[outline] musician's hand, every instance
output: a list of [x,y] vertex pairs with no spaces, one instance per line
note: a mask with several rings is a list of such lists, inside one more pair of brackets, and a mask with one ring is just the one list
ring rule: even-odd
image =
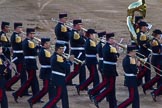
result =
[[142,65],[141,64],[139,60],[138,60],[136,64],[138,66]]
[[72,63],[74,60],[74,55],[71,55],[69,58],[69,59]]
[[11,71],[12,69],[12,65],[10,63],[9,68]]
[[8,66],[8,62],[6,61],[4,61],[5,68],[6,67]]
[[143,44],[143,47],[147,48],[146,44]]
[[159,40],[161,45],[162,43],[162,34],[160,39]]

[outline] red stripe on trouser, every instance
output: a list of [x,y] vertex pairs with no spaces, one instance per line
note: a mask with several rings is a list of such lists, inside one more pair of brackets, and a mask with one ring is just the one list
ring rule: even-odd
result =
[[162,85],[156,90],[154,90],[154,94],[155,96],[159,96],[162,91]]
[[84,90],[87,86],[88,88],[88,84],[89,85],[93,82],[95,73],[95,69],[94,65],[91,65],[90,70],[90,75],[88,79],[83,83],[80,85],[79,84],[79,89],[82,90]]
[[34,70],[28,70],[28,79],[25,83],[24,85],[23,83],[23,85],[16,93],[17,96],[22,96],[25,90],[29,88],[29,86],[30,86],[35,74],[36,74],[36,71]]
[[[160,76],[158,75],[155,76],[155,77],[150,80],[150,81],[143,85],[143,89],[147,90],[148,89],[149,89],[156,83],[160,80]],[[155,69],[157,73],[161,73],[159,71]],[[158,65],[157,68],[160,69],[160,65]]]
[[[141,71],[137,74],[137,79],[140,79],[145,76],[146,72],[147,72],[147,68],[145,66],[143,70],[139,70]],[[141,68],[141,67],[140,66],[140,68]]]
[[17,82],[20,78],[20,75],[22,71],[23,64],[19,64],[15,67],[17,68],[17,72],[20,73],[15,75],[8,81],[7,81],[5,85],[6,89],[12,88],[10,87]]
[[41,91],[39,91],[39,93],[35,95],[35,96],[31,98],[31,102],[34,104],[38,101],[45,95],[46,95],[47,91],[48,93],[48,88],[49,80],[45,79],[47,80],[44,80],[43,85],[43,87]]
[[53,99],[45,108],[52,108],[61,98],[62,92],[62,88],[63,87],[59,86],[57,88],[57,94]]
[[69,80],[70,81],[79,73],[79,69],[80,65],[76,65],[73,72],[72,72],[67,76],[65,80],[67,84]]
[[93,89],[89,92],[90,95],[94,95],[104,88],[108,82],[106,81],[108,81],[107,77],[103,76],[103,81]]
[[2,101],[3,97],[3,91],[0,87],[0,103]]
[[111,77],[108,79],[109,83],[109,87],[104,90],[103,92],[96,96],[96,101],[99,102],[103,99],[105,98],[103,97],[105,97],[112,91],[113,91],[115,84],[115,82],[114,77]]
[[133,102],[134,98],[134,91],[135,93],[134,88],[130,88],[129,91],[129,98],[127,99],[118,106],[118,108],[125,108],[131,104]]
[[154,84],[160,80],[160,76],[156,75],[155,77],[150,80],[150,81],[143,85],[143,89],[145,89],[146,90],[151,88]]

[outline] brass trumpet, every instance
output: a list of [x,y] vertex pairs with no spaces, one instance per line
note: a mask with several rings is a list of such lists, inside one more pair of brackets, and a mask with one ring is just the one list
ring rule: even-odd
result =
[[[34,39],[39,42],[41,42],[41,39],[38,38],[34,36]],[[21,33],[24,35],[26,35],[26,33],[22,31]]]
[[[74,58],[74,61],[78,64],[79,64],[83,65],[85,62],[86,61],[82,61],[76,58]],[[65,59],[69,59],[70,55],[66,53],[63,53],[62,55]]]
[[[40,44],[41,43],[41,39],[34,36],[33,39],[34,43],[36,44]],[[26,34],[27,33],[22,31],[21,33],[22,33],[25,38],[25,36]]]

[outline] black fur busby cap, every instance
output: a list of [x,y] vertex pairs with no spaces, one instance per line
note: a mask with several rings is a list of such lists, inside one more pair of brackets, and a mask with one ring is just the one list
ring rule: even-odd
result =
[[50,41],[50,38],[41,38],[41,45],[45,45],[43,44]]
[[127,45],[127,52],[136,51],[138,51],[136,45]]
[[139,25],[140,27],[144,26],[148,26],[149,25],[145,22],[144,21],[140,21]]
[[8,22],[4,22],[4,20],[1,24],[1,28],[5,28],[3,27],[8,26],[9,28],[10,23]]
[[74,25],[78,24],[82,24],[82,20],[80,19],[75,19],[77,20],[73,20],[73,23]]
[[66,18],[67,17],[67,13],[60,13],[59,16],[60,20],[62,18]]
[[26,31],[27,34],[31,33],[35,33],[35,29],[33,28],[27,28]]
[[88,29],[86,33],[91,34],[98,33],[93,29]]
[[115,34],[113,33],[107,33],[106,36],[106,40],[107,40],[112,37],[115,37]]
[[106,35],[106,31],[102,31],[104,32],[99,32],[98,35],[99,39],[100,38]]
[[56,43],[55,46],[55,48],[64,48],[64,44],[58,43]]
[[160,29],[156,29],[152,32],[155,34],[162,34],[162,31]]
[[16,29],[18,27],[22,27],[22,23],[16,23],[18,22],[14,23],[14,29]]
[[136,24],[139,20],[143,19],[143,16],[135,16],[135,22]]

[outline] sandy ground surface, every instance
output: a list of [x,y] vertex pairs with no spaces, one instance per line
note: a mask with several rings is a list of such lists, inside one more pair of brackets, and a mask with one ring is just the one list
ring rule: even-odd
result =
[[[31,27],[37,27],[38,31],[39,37],[51,37],[52,43],[56,42],[55,41],[55,36],[53,31],[53,27],[54,27],[56,23],[51,21],[51,18],[58,18],[58,12],[68,12],[70,20],[74,19],[79,18],[83,19],[83,23],[85,26],[85,28],[94,28],[98,31],[106,30],[108,32],[116,32],[117,41],[124,37],[123,43],[129,43],[130,38],[129,37],[129,33],[126,24],[127,9],[128,5],[137,0],[0,0],[0,21],[7,21],[11,22],[11,29],[13,29],[13,22],[23,22],[24,28]],[[153,28],[160,28],[161,30],[162,25],[161,20],[162,16],[161,12],[162,12],[162,0],[146,0],[147,6],[148,4],[146,20],[152,24]],[[79,97],[74,87],[68,87],[69,100],[70,104],[70,108],[95,108],[94,104],[89,100],[87,93],[83,91]],[[123,87],[123,80],[124,80],[122,67],[121,66],[121,60],[125,54],[121,54],[117,68],[119,73],[119,77],[117,78],[117,82],[116,87],[118,104],[125,100],[128,96],[127,88]],[[162,97],[157,97],[157,102],[153,102],[152,98],[150,94],[149,90],[145,96],[140,86],[139,88],[141,108],[162,108],[161,101],[162,103]],[[26,100],[30,97],[25,97],[19,98],[19,104],[15,103],[11,94],[13,92],[7,92],[9,103],[9,108],[30,108]],[[108,104],[106,101],[102,101],[99,105],[102,108],[108,108]],[[40,108],[45,104],[43,103],[34,105],[34,108]],[[19,86],[19,82],[12,87],[16,90]],[[78,83],[78,77],[74,78],[74,82]],[[43,99],[45,102],[49,99],[45,96]],[[42,81],[40,81],[40,87],[42,85]],[[60,102],[59,105],[60,107]]]

